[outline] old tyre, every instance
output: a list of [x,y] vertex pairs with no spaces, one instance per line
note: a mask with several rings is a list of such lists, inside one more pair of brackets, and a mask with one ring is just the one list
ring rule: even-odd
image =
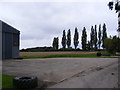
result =
[[13,78],[13,85],[15,88],[26,89],[36,88],[38,84],[37,81],[38,83],[37,77],[31,76],[33,77],[17,77]]

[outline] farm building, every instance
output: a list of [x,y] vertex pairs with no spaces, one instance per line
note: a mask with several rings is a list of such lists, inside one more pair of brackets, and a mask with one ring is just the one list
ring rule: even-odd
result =
[[6,23],[0,20],[0,45],[1,43],[0,48],[0,52],[1,50],[0,54],[0,58],[1,60],[5,59],[9,59],[18,58],[19,56],[19,39],[20,31],[19,31]]

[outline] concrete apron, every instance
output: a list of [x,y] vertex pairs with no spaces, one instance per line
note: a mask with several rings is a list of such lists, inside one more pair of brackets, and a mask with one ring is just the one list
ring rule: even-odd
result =
[[50,59],[34,59],[18,60],[7,60],[3,61],[3,74],[5,74],[17,76],[37,76],[39,80],[39,87],[45,83],[49,85],[47,86],[55,85],[53,84],[59,83],[68,79],[75,76],[75,75],[92,70],[98,69],[99,70],[100,68],[104,68],[108,66],[118,62],[118,59],[116,58],[52,58]]

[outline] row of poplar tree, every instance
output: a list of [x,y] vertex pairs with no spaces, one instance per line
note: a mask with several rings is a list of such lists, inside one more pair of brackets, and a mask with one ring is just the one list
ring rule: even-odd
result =
[[[101,45],[104,50],[105,46],[104,41],[107,37],[106,27],[106,23],[105,25],[104,23],[101,29],[101,23],[99,26],[99,29],[97,33],[97,25],[93,26],[91,26],[90,39],[91,40],[87,40],[87,32],[85,27],[83,27],[81,39],[82,50],[86,51],[87,50],[96,50],[101,48]],[[71,48],[71,33],[70,28],[67,32],[67,35],[64,29],[63,31],[62,42],[61,41],[62,47],[63,49],[67,48]],[[77,49],[79,42],[79,34],[78,29],[76,26],[73,40],[73,42],[75,49]],[[59,47],[59,39],[58,37],[54,37],[53,41],[53,45],[52,43],[54,49],[58,49]]]

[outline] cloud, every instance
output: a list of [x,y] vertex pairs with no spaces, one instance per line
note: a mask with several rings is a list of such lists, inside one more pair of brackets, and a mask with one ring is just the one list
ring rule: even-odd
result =
[[0,2],[104,2],[104,0],[1,0]]
[[[21,3],[15,2],[5,3],[0,3],[0,9],[1,13],[0,15],[0,19],[15,27],[16,28],[21,31],[21,47],[19,48],[24,48],[38,46],[51,46],[53,37],[57,37],[58,36],[60,41],[59,42],[61,43],[62,32],[65,28],[66,32],[69,29],[71,29],[72,34],[72,38],[74,34],[74,28],[77,26],[80,34],[81,35],[83,27],[86,27],[88,34],[88,40],[91,26],[97,24],[97,25],[101,24],[106,23],[108,30],[108,35],[113,35],[117,34],[116,30],[117,26],[117,15],[114,11],[110,11],[107,6],[107,1],[103,2],[100,2],[104,0],[91,0],[94,2],[90,2],[86,0],[83,2],[78,2],[80,3],[72,2],[36,2],[33,3],[29,2],[19,2]],[[81,37],[80,35],[80,39],[81,41]]]

